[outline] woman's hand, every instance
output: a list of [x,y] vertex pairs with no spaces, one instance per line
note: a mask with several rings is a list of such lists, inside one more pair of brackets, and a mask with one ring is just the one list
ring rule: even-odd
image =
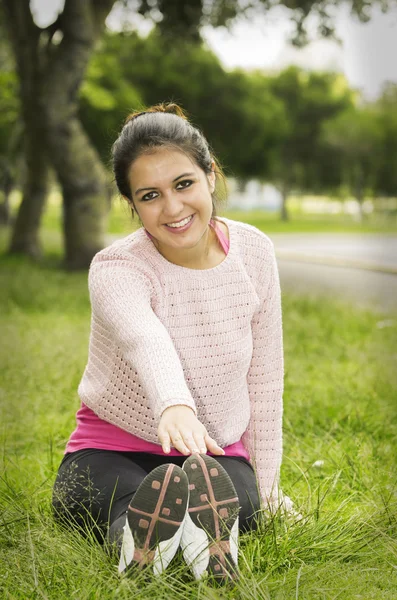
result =
[[165,409],[161,416],[158,430],[158,434],[164,454],[168,454],[170,451],[171,444],[180,452],[185,455],[193,453],[200,453],[205,454],[208,450],[216,455],[224,455],[224,451],[208,434],[205,427],[199,421],[191,408],[183,405],[177,405]]

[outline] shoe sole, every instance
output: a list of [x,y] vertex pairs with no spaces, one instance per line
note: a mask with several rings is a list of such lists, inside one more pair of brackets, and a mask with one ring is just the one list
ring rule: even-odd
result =
[[[134,540],[134,551],[132,563],[142,568],[156,560],[158,563],[158,551],[159,547],[163,549],[164,555],[165,569],[178,548],[179,539],[173,545],[172,557],[169,552],[167,557],[167,541],[172,543],[181,527],[185,517],[189,498],[187,476],[181,468],[173,464],[166,464],[158,467],[149,473],[138,488],[128,508],[127,520]],[[163,569],[161,565],[157,565],[157,572],[161,573]]]
[[[230,477],[218,461],[206,455],[195,454],[188,458],[183,465],[183,470],[187,473],[189,484],[189,503],[188,514],[194,525],[205,532],[208,540],[209,560],[205,570],[217,580],[228,580],[237,578],[237,565],[231,552],[231,532],[236,530],[236,522],[240,508],[239,500],[235,489]],[[188,563],[191,557],[187,557]]]

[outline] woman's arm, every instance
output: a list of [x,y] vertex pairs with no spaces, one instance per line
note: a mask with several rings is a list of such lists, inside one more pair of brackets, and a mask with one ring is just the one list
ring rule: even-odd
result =
[[[141,268],[126,259],[114,259],[108,260],[100,258],[93,261],[89,274],[89,287],[93,322],[91,335],[100,337],[101,345],[107,346],[109,353],[115,345],[120,351],[124,361],[137,371],[146,397],[157,422],[165,409],[177,405],[184,405],[189,407],[196,413],[195,403],[185,380],[181,362],[169,333],[152,309],[151,304],[152,285]],[[101,352],[101,360],[103,363],[105,354]],[[95,406],[89,404],[90,408],[95,411]]]
[[[197,419],[194,401],[184,379],[184,373],[177,353],[169,333],[151,308],[151,285],[146,275],[135,265],[126,260],[103,261],[96,259],[92,264],[89,275],[89,286],[92,309],[93,325],[92,336],[101,336],[101,345],[107,346],[108,352],[116,345],[125,361],[138,373],[146,395],[158,424],[158,436],[164,452],[169,453],[171,444],[183,454],[211,451],[216,455],[225,453],[208,434],[205,427]],[[128,424],[134,423],[136,407],[123,402],[122,419],[114,406],[115,398],[107,399],[112,406],[108,406],[105,415],[90,395],[85,403],[102,418],[128,431]],[[101,352],[103,363],[106,353]],[[101,397],[101,403],[107,400]],[[124,379],[121,372],[120,379]]]
[[284,364],[283,352],[281,297],[278,270],[273,246],[269,239],[269,252],[265,266],[267,273],[265,287],[265,295],[259,308],[252,319],[253,353],[251,362],[247,377],[251,409],[251,416],[248,428],[241,439],[250,454],[253,464],[256,469],[261,496],[265,506],[273,505],[279,501],[278,491],[279,475],[282,458],[282,429]]

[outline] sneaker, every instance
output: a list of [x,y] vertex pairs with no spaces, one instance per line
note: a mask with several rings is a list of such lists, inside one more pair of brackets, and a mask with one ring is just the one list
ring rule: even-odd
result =
[[183,470],[187,473],[189,484],[189,504],[182,534],[181,543],[184,559],[191,568],[196,579],[211,575],[216,579],[223,582],[237,578],[238,568],[238,515],[240,508],[237,493],[229,476],[220,463],[213,458],[203,454],[194,454],[183,463]]
[[185,472],[179,467],[173,464],[165,464],[156,468],[147,475],[138,488],[131,501],[128,509],[121,550],[120,560],[118,570],[121,574],[126,568],[151,566],[155,575],[160,575],[168,565],[174,556],[179,546],[189,499],[188,482]]

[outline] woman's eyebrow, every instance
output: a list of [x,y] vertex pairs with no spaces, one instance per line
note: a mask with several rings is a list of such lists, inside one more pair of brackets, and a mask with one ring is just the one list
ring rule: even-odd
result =
[[[193,176],[196,174],[192,172],[186,172],[188,173],[184,173],[176,177],[173,181],[174,182],[183,177],[189,176]],[[135,191],[135,194],[137,194],[143,191],[145,191],[155,189],[154,187],[146,187],[144,188],[140,188]]]

